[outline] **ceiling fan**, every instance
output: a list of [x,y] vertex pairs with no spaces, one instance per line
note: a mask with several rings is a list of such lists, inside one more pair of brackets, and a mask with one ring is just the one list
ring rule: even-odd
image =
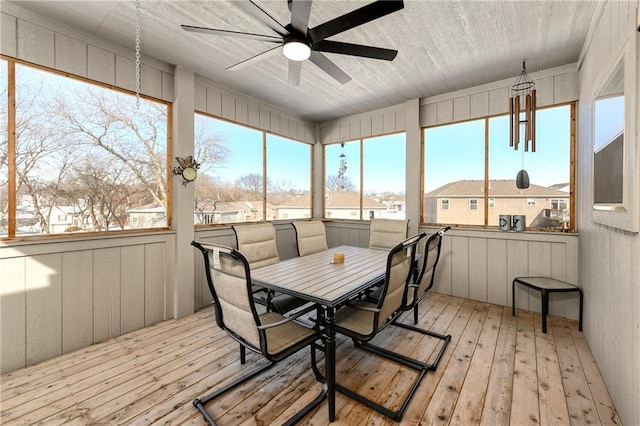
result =
[[326,39],[330,37],[402,9],[404,5],[403,0],[379,0],[312,28],[308,28],[312,0],[287,0],[291,15],[291,22],[285,26],[281,24],[253,0],[244,0],[233,3],[239,5],[242,9],[258,18],[278,35],[266,35],[185,25],[180,26],[187,31],[257,40],[278,44],[275,47],[228,67],[227,70],[237,70],[263,60],[281,52],[289,60],[288,81],[290,86],[299,86],[302,62],[308,59],[340,83],[345,85],[352,78],[320,52],[325,52],[392,61],[399,52],[395,50],[336,41]]

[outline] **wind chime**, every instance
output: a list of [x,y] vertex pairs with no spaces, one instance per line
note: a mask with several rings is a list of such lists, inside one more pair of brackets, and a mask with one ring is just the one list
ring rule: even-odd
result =
[[341,182],[340,185],[340,189],[344,191],[345,185],[345,183],[344,183],[346,176],[347,165],[346,156],[344,152],[344,142],[342,142],[341,145],[342,151],[339,157],[340,159],[340,163],[338,172],[338,176]]
[[[524,168],[524,152],[528,152],[531,146],[531,152],[536,152],[535,120],[536,122],[536,93],[535,84],[526,71],[526,64],[523,60],[522,71],[511,88],[511,95],[509,99],[510,130],[509,145],[517,151],[522,140],[524,145],[522,170],[519,171],[516,178],[516,186],[520,189],[524,189],[529,187],[529,177],[527,172]],[[524,104],[524,120],[521,106]]]

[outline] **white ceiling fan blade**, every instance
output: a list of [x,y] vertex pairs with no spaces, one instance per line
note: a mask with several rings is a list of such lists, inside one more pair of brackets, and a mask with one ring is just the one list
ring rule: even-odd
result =
[[342,84],[345,84],[351,81],[351,77],[343,71],[336,65],[331,61],[324,55],[316,51],[312,51],[309,59],[316,65],[328,74],[333,78]]
[[299,86],[300,82],[302,63],[301,61],[295,61],[289,60],[288,82],[289,86],[295,87]]
[[291,26],[300,32],[304,35],[307,31],[311,8],[311,0],[292,0],[290,4],[291,14]]

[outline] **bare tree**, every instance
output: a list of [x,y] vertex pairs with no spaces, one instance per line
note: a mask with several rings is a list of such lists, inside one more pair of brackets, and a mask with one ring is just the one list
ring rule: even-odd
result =
[[90,157],[98,156],[100,150],[108,153],[110,166],[127,176],[131,185],[136,185],[144,189],[154,202],[163,207],[167,207],[166,131],[167,116],[166,105],[154,102],[141,102],[138,109],[131,97],[119,92],[89,88],[85,90],[76,90],[73,96],[57,99],[57,111],[65,120],[64,134],[75,141],[76,146]]
[[229,151],[225,144],[227,141],[226,137],[216,128],[216,121],[197,113],[194,116],[194,158],[201,164],[200,169],[200,174],[205,174],[213,169],[217,166],[225,161],[228,155]]
[[299,191],[295,190],[295,186],[292,182],[285,180],[279,180],[274,183],[271,183],[268,188],[268,192],[267,196],[269,202],[275,205],[280,205],[285,203],[296,196],[300,195]]
[[51,98],[43,92],[43,81],[25,79],[16,92],[16,191],[19,196],[25,195],[29,197],[32,210],[38,219],[39,233],[49,233],[50,216],[52,208],[57,202],[56,191],[50,189],[59,187],[73,155],[73,150],[64,136],[60,134],[58,130],[62,125],[60,117],[52,112]]
[[330,175],[326,179],[326,188],[328,192],[351,192],[357,190],[355,185],[348,176]]
[[[80,81],[47,73],[24,66],[17,66],[16,105],[16,173],[18,204],[25,206],[23,220],[29,219],[29,228],[38,225],[40,234],[50,232],[52,211],[64,203],[77,214],[91,218],[92,225],[99,229],[107,229],[111,226],[127,227],[126,209],[152,204],[166,209],[168,173],[167,164],[167,105],[142,99],[137,106],[132,96],[119,91],[100,88]],[[194,155],[204,172],[225,160],[227,153],[224,136],[215,128],[214,120],[203,120],[197,127]],[[0,174],[8,177],[8,132],[6,120],[0,120]],[[0,178],[0,233],[7,233],[8,180]],[[216,187],[216,198],[234,199],[241,191],[230,183]],[[0,114],[6,116],[8,112],[7,84],[0,84]],[[6,66],[0,72],[0,82],[6,81]]]
[[128,209],[131,204],[131,200],[149,198],[145,190],[135,185],[131,185],[127,183],[129,179],[125,175],[125,169],[112,169],[107,162],[94,162],[86,159],[79,164],[75,164],[64,191],[59,191],[64,194],[66,199],[76,203],[77,212],[82,214],[82,216],[91,218],[92,229],[97,231],[110,229],[113,224],[122,230],[128,225]]

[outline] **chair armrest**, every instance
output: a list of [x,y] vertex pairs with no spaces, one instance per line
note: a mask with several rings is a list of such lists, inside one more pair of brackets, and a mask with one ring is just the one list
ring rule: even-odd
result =
[[318,305],[318,304],[311,302],[309,302],[305,304],[284,314],[284,316],[288,318],[292,316],[296,318],[315,309],[317,309]]
[[257,328],[260,330],[264,330],[275,327],[280,326],[284,324],[294,320],[299,317],[317,308],[316,304],[309,303],[304,305],[296,311],[294,311],[294,314],[285,317],[284,316],[282,320],[275,322],[258,326]]
[[363,306],[358,304],[352,303],[347,303],[346,307],[347,306],[354,309],[364,311],[376,313],[379,313],[381,310],[379,308],[375,308],[367,306]]

